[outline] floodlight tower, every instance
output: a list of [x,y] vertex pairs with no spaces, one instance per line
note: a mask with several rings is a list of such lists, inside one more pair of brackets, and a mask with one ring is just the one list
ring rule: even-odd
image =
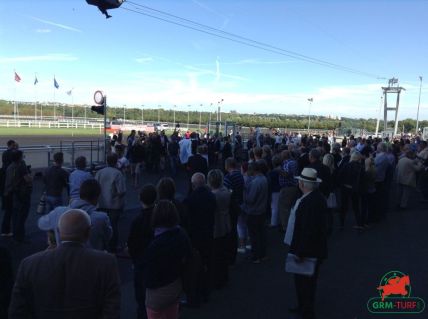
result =
[[[404,88],[399,86],[398,84],[398,80],[397,78],[393,78],[388,80],[388,87],[382,87],[384,99],[384,131],[388,130],[387,129],[387,117],[388,111],[394,111],[395,113],[394,135],[398,134],[397,133],[398,125],[398,114],[399,108],[400,94],[402,90],[406,90]],[[388,107],[388,100],[387,98],[388,94],[396,94],[396,102],[395,107]]]

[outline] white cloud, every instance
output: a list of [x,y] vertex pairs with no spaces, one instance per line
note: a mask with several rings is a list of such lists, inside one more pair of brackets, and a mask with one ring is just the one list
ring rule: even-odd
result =
[[140,57],[142,58],[138,58],[134,59],[137,60],[135,61],[142,64],[152,62],[155,60],[151,57]]
[[5,57],[0,57],[0,64],[10,63],[25,62],[46,61],[74,61],[78,60],[78,58],[72,55],[68,54],[45,54],[47,55],[29,56]]
[[32,18],[34,20],[38,21],[42,23],[50,25],[63,29],[70,31],[77,32],[82,32],[82,30],[69,26],[51,21],[46,20],[35,17],[29,17]]
[[51,29],[36,29],[35,32],[38,33],[50,33],[51,31]]

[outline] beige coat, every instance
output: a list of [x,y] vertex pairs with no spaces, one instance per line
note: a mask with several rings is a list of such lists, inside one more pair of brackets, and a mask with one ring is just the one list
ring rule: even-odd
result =
[[416,172],[420,170],[422,167],[421,163],[407,157],[402,157],[398,162],[396,169],[397,183],[413,187],[416,187]]

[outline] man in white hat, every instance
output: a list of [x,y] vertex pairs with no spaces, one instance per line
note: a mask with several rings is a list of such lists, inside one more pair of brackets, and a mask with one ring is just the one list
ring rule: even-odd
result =
[[321,181],[317,176],[317,171],[312,168],[304,168],[300,176],[296,177],[298,180],[299,188],[303,194],[297,201],[290,214],[286,233],[284,241],[289,247],[289,254],[296,258],[296,265],[306,265],[312,261],[315,265],[312,275],[305,275],[294,272],[295,283],[297,298],[297,307],[288,309],[292,312],[300,314],[302,319],[311,319],[315,318],[315,313],[314,309],[316,286],[319,271],[319,267],[323,259],[327,258],[327,220],[328,212],[326,200],[322,193],[319,191],[318,186]]

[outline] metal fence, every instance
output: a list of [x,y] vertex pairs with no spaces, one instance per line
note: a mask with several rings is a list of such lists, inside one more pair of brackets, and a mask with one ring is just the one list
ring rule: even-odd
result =
[[[42,145],[20,146],[20,150],[24,151],[25,160],[27,165],[31,165],[32,169],[39,170],[50,166],[53,161],[53,155],[57,152],[63,152],[64,156],[64,167],[74,168],[75,159],[80,156],[85,156],[89,165],[92,166],[96,165],[105,161],[104,156],[104,144],[102,139],[97,140],[79,141],[61,141],[59,145]],[[4,152],[7,148],[1,147],[0,152]]]

